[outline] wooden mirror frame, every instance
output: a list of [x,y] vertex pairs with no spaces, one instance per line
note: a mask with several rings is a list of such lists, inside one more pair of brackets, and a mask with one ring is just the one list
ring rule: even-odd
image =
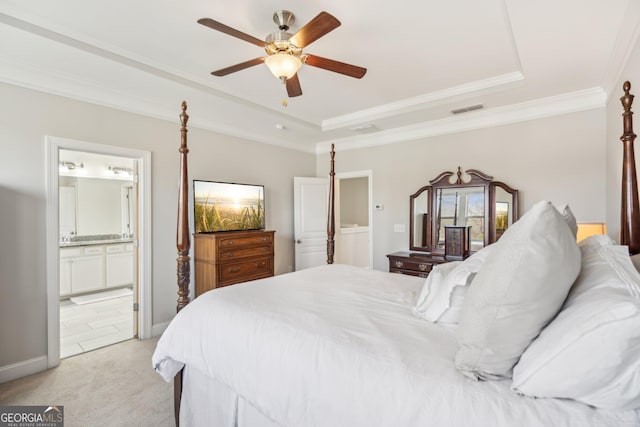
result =
[[[511,224],[519,218],[519,201],[518,190],[514,189],[502,181],[493,181],[493,177],[474,169],[469,169],[464,174],[469,178],[463,179],[463,171],[459,166],[456,173],[448,171],[440,174],[427,185],[422,187],[415,193],[410,196],[410,227],[409,246],[411,251],[429,252],[435,255],[444,255],[444,248],[439,248],[437,244],[438,234],[437,225],[433,214],[437,209],[437,202],[435,194],[441,189],[476,187],[483,187],[485,200],[484,226],[484,236],[483,247],[496,241],[499,237],[496,232],[496,191],[498,187],[512,196],[511,217]],[[427,192],[427,201],[429,208],[426,233],[427,246],[418,246],[414,240],[415,227],[414,214],[415,200]],[[455,181],[451,182],[451,178],[455,175]]]

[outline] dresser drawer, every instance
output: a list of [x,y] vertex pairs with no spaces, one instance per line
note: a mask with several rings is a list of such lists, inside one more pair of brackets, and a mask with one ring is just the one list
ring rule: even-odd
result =
[[220,237],[218,240],[218,248],[223,249],[227,249],[233,247],[247,246],[251,245],[266,244],[270,244],[272,241],[272,234],[261,233],[254,236],[244,236],[236,237],[232,236],[226,237]]
[[409,270],[393,269],[393,268],[389,270],[391,273],[395,273],[408,275],[425,278],[429,276],[429,272],[424,272]]
[[219,253],[219,258],[222,263],[228,260],[246,257],[258,256],[263,255],[268,255],[272,252],[272,248],[269,244],[269,246],[247,247],[240,247],[231,249],[227,248],[221,249]]
[[390,261],[390,267],[393,269],[408,270],[413,271],[417,273],[429,273],[432,269],[434,264],[428,262],[416,260],[404,259],[399,259],[391,258]]
[[273,275],[273,269],[272,258],[268,257],[264,257],[240,262],[230,263],[226,263],[218,265],[219,273],[220,285],[225,285],[226,282],[231,282],[235,283],[239,279],[249,280],[260,277],[265,277]]

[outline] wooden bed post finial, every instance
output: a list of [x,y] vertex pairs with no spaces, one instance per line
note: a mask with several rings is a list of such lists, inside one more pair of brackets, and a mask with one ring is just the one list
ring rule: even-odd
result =
[[332,144],[330,154],[329,193],[328,211],[327,234],[327,264],[333,264],[334,260],[335,240],[334,242],[335,228],[335,221],[334,202],[335,196],[334,192],[335,170],[335,155],[334,144]]
[[180,155],[180,175],[178,197],[178,213],[176,243],[178,255],[177,262],[177,269],[178,295],[176,311],[178,312],[189,303],[190,265],[190,259],[189,255],[190,245],[188,214],[188,179],[187,156],[189,151],[187,145],[187,124],[189,117],[186,112],[187,108],[187,104],[185,100],[182,103],[182,111],[180,115],[181,127],[181,144],[179,149]]
[[627,80],[623,85],[624,94],[620,99],[624,109],[623,116],[623,134],[620,138],[623,144],[623,160],[622,183],[620,244],[628,246],[631,256],[640,252],[640,205],[638,197],[638,190],[634,149],[634,141],[636,137],[633,131],[633,124],[631,107],[634,99],[634,95],[630,94],[631,83]]

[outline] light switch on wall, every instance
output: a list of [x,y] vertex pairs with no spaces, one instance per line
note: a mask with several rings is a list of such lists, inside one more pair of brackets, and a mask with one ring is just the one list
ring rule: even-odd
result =
[[405,232],[405,224],[394,224],[394,232],[401,233]]

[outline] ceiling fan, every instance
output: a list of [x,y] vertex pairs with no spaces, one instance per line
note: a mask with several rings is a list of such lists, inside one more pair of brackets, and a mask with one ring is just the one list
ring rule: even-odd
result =
[[340,21],[326,11],[320,13],[294,34],[287,32],[295,20],[294,13],[284,10],[273,13],[273,20],[278,25],[279,31],[269,34],[264,41],[254,37],[209,18],[200,18],[197,22],[205,26],[264,48],[266,56],[256,58],[215,71],[210,74],[217,76],[224,76],[260,64],[264,62],[275,76],[285,83],[289,98],[303,95],[297,73],[300,67],[305,64],[356,78],[362,78],[367,70],[361,67],[309,54],[303,53],[303,48],[341,25]]

